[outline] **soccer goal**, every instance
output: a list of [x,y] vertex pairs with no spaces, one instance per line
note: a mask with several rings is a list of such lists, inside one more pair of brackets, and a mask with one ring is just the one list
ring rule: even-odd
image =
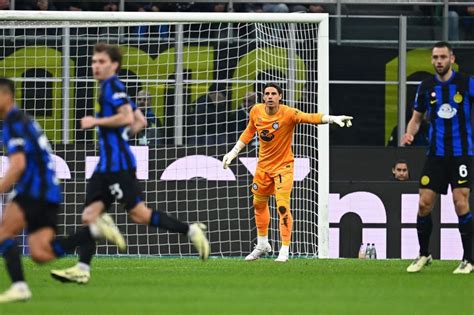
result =
[[[0,75],[14,79],[17,85],[17,103],[41,124],[53,147],[58,173],[63,185],[65,203],[60,219],[59,233],[71,232],[80,226],[87,179],[93,170],[98,158],[95,132],[79,130],[80,117],[93,114],[96,108],[99,89],[90,69],[92,49],[98,41],[119,45],[124,53],[119,76],[126,85],[129,95],[147,115],[149,125],[145,132],[135,139],[131,139],[138,162],[137,173],[144,191],[143,195],[149,207],[162,210],[184,221],[200,221],[208,225],[212,256],[243,256],[250,252],[256,239],[256,232],[250,188],[258,151],[258,142],[255,138],[228,170],[223,170],[220,159],[234,144],[245,127],[251,105],[261,101],[262,86],[269,81],[280,84],[284,91],[284,103],[306,112],[329,112],[328,61],[328,14],[205,13],[71,12],[1,11],[0,16],[1,30]],[[295,154],[295,182],[291,205],[294,216],[294,229],[291,253],[295,256],[324,258],[328,256],[329,126],[299,125],[296,130],[293,149]],[[115,216],[120,229],[126,237],[131,255],[190,255],[194,252],[186,238],[130,223],[124,210],[114,205],[109,212]],[[274,205],[269,238],[275,250],[279,247],[278,217]],[[98,254],[117,254],[116,247],[103,244],[98,247]]]

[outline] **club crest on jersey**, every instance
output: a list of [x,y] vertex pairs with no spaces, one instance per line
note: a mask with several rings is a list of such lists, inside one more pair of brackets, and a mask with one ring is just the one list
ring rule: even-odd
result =
[[280,129],[280,124],[279,126],[278,121],[276,121],[272,124],[272,128],[276,130],[278,130],[279,127]]
[[455,103],[459,104],[463,101],[463,97],[459,92],[459,91],[454,95],[453,99]]
[[258,186],[255,182],[254,184],[253,182],[252,187],[254,190],[258,190]]
[[447,119],[451,119],[456,115],[457,111],[457,109],[452,107],[450,104],[446,103],[445,103],[443,104],[442,104],[437,113],[437,114],[440,118]]

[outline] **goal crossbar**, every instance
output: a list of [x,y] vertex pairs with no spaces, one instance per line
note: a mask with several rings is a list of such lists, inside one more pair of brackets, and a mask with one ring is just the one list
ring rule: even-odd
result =
[[0,11],[0,20],[6,20],[27,21],[31,20],[40,21],[64,21],[77,22],[84,21],[119,22],[172,22],[181,23],[185,22],[194,23],[235,23],[239,22],[244,23],[251,23],[255,22],[268,23],[320,23],[329,19],[329,15],[325,13],[227,13],[221,14],[217,13],[195,12],[158,12],[154,13],[150,12],[110,12],[86,11],[82,12],[58,11]]

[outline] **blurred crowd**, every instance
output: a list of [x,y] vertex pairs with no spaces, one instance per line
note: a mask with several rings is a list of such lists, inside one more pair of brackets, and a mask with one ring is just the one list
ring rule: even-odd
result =
[[[227,2],[215,3],[175,2],[158,2],[154,1],[146,2],[124,1],[124,11],[137,12],[259,12],[284,13],[300,12],[315,13],[328,13],[332,15],[336,15],[336,4],[332,3],[324,4],[301,4],[273,3],[234,3],[230,8]],[[341,15],[377,15],[384,16],[389,15],[396,16],[403,15],[415,17],[423,17],[429,19],[428,23],[435,26],[443,24],[443,7],[431,5],[364,5],[342,4],[341,9]],[[120,11],[120,1],[101,1],[97,0],[81,1],[51,0],[14,0],[14,6],[16,10],[52,10],[75,11]],[[474,6],[464,5],[449,6],[448,20],[449,28],[449,40],[474,40]],[[0,0],[0,10],[8,10],[11,6],[11,0]],[[469,2],[472,0],[460,0],[456,3]]]

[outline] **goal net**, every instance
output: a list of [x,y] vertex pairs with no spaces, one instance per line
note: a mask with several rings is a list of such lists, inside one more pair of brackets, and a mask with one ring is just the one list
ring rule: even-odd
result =
[[[80,226],[87,180],[90,176],[98,159],[96,131],[84,131],[79,128],[80,119],[86,115],[93,115],[98,106],[99,87],[90,70],[93,47],[98,42],[120,45],[123,55],[119,77],[125,84],[129,95],[146,114],[149,127],[131,142],[137,159],[137,175],[143,189],[143,196],[149,208],[162,210],[181,220],[190,222],[199,221],[207,224],[212,256],[244,256],[250,252],[257,239],[250,187],[257,160],[258,138],[254,139],[227,170],[223,170],[221,162],[222,156],[231,149],[246,126],[251,106],[261,101],[263,84],[273,81],[283,87],[284,103],[306,112],[328,112],[328,47],[327,14],[169,14],[82,12],[0,12],[1,32],[0,75],[14,79],[17,87],[16,103],[41,124],[51,143],[55,155],[57,173],[63,184],[64,204],[59,220],[59,234],[71,233]],[[328,191],[328,126],[300,125],[296,130],[293,148],[295,155],[295,181],[291,206],[294,218],[294,230],[290,252],[295,256],[327,257],[328,241],[327,195]],[[114,216],[129,245],[128,255],[191,255],[195,252],[186,237],[131,223],[121,206],[113,205],[108,211]],[[272,200],[270,240],[276,251],[279,247],[278,217]],[[101,242],[98,247],[98,254],[117,254],[116,247]],[[3,156],[2,171],[7,167]]]

